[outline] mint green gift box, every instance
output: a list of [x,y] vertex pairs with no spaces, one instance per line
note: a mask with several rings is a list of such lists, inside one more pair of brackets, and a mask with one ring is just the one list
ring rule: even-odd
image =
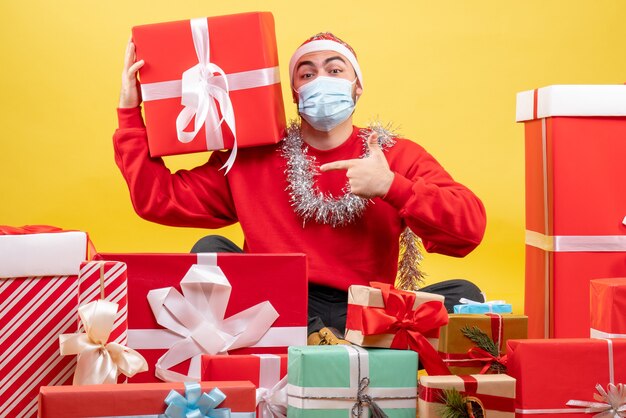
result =
[[415,418],[417,401],[417,353],[409,350],[377,349],[367,349],[350,345],[335,345],[331,346],[315,346],[289,347],[288,356],[288,418],[366,418],[372,416],[369,404],[370,399],[387,414],[388,418]]

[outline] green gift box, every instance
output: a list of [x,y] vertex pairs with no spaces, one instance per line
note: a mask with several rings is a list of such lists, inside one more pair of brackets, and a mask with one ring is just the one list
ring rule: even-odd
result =
[[417,399],[417,353],[410,350],[376,349],[367,349],[350,345],[335,345],[331,346],[289,346],[288,357],[288,418],[347,418],[351,417],[366,418],[372,415],[370,408],[380,408],[391,418],[415,418]]

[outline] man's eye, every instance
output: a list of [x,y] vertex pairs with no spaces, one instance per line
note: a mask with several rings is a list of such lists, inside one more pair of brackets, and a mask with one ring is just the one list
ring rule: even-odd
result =
[[342,70],[337,68],[336,69],[332,69],[330,72],[334,74],[338,74],[342,72]]
[[311,73],[306,73],[302,75],[301,78],[306,79],[313,77],[313,74]]

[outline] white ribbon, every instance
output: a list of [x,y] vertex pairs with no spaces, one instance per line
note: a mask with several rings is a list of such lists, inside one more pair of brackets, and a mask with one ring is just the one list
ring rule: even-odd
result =
[[[228,83],[224,71],[217,65],[210,61],[210,47],[208,22],[206,18],[190,19],[192,37],[198,61],[196,65],[182,73],[182,87],[181,103],[184,107],[176,119],[176,127],[178,139],[182,144],[192,141],[204,124],[207,144],[207,149],[222,149],[224,145],[220,126],[224,121],[233,133],[234,142],[231,154],[227,161],[222,168],[227,167],[226,174],[230,170],[235,159],[237,151],[237,145],[234,110],[229,95]],[[194,130],[190,132],[183,131],[194,119]],[[220,119],[215,100],[219,105],[222,116]],[[215,77],[213,73],[217,73],[223,77]]]
[[260,418],[286,418],[287,412],[287,393],[286,389],[287,385],[287,376],[286,376],[270,388],[264,387],[259,387],[256,391],[256,401],[260,411]]
[[[137,349],[169,349],[180,340],[180,335],[166,329],[130,329],[128,332],[128,346]],[[246,346],[250,348],[285,347],[293,345],[306,345],[307,333],[307,326],[295,326],[293,327],[272,327],[254,344]]]
[[287,394],[286,392],[287,378],[281,379],[280,375],[281,363],[281,357],[273,354],[256,354],[255,356],[259,357],[260,364],[259,371],[259,387],[256,391],[256,403],[261,416],[258,418],[286,418],[287,410]]
[[[192,266],[181,281],[182,296],[174,287],[151,290],[147,297],[158,324],[177,334],[178,341],[156,362],[156,376],[165,381],[187,381],[191,379],[200,380],[200,354],[213,354],[224,353],[229,350],[253,345],[265,334],[279,315],[269,301],[265,301],[225,319],[224,316],[232,288],[222,270],[216,265],[202,265],[196,264]],[[168,370],[174,366],[191,358],[191,366],[187,376]]]
[[550,252],[621,252],[626,251],[626,235],[610,235],[588,236],[561,235],[553,236],[546,235],[535,231],[526,230],[525,244]]
[[140,372],[148,370],[148,365],[145,359],[136,351],[114,342],[107,343],[113,327],[118,308],[116,303],[103,300],[97,300],[82,306],[78,310],[79,316],[86,333],[64,334],[59,335],[60,355],[78,355],[77,365],[73,380],[74,385],[108,384],[117,383],[117,379],[120,374],[131,377]]
[[481,302],[475,301],[466,298],[462,298],[458,300],[461,304],[474,305],[497,305],[506,304],[506,300],[497,300]]
[[604,339],[626,338],[626,334],[609,333],[592,328],[590,328],[590,336],[591,338]]

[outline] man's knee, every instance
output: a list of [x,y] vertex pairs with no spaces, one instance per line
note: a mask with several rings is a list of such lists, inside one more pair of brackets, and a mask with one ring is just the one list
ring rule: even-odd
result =
[[480,302],[484,302],[484,296],[479,287],[470,281],[462,279],[454,279],[437,283],[425,287],[419,290],[421,291],[438,294],[445,297],[445,305],[448,312],[453,312],[453,306],[459,304],[459,299],[464,298]]
[[243,252],[238,246],[228,239],[222,236],[218,235],[209,235],[202,238],[195,243],[190,252],[193,253],[203,253],[207,252],[214,253],[239,253]]

